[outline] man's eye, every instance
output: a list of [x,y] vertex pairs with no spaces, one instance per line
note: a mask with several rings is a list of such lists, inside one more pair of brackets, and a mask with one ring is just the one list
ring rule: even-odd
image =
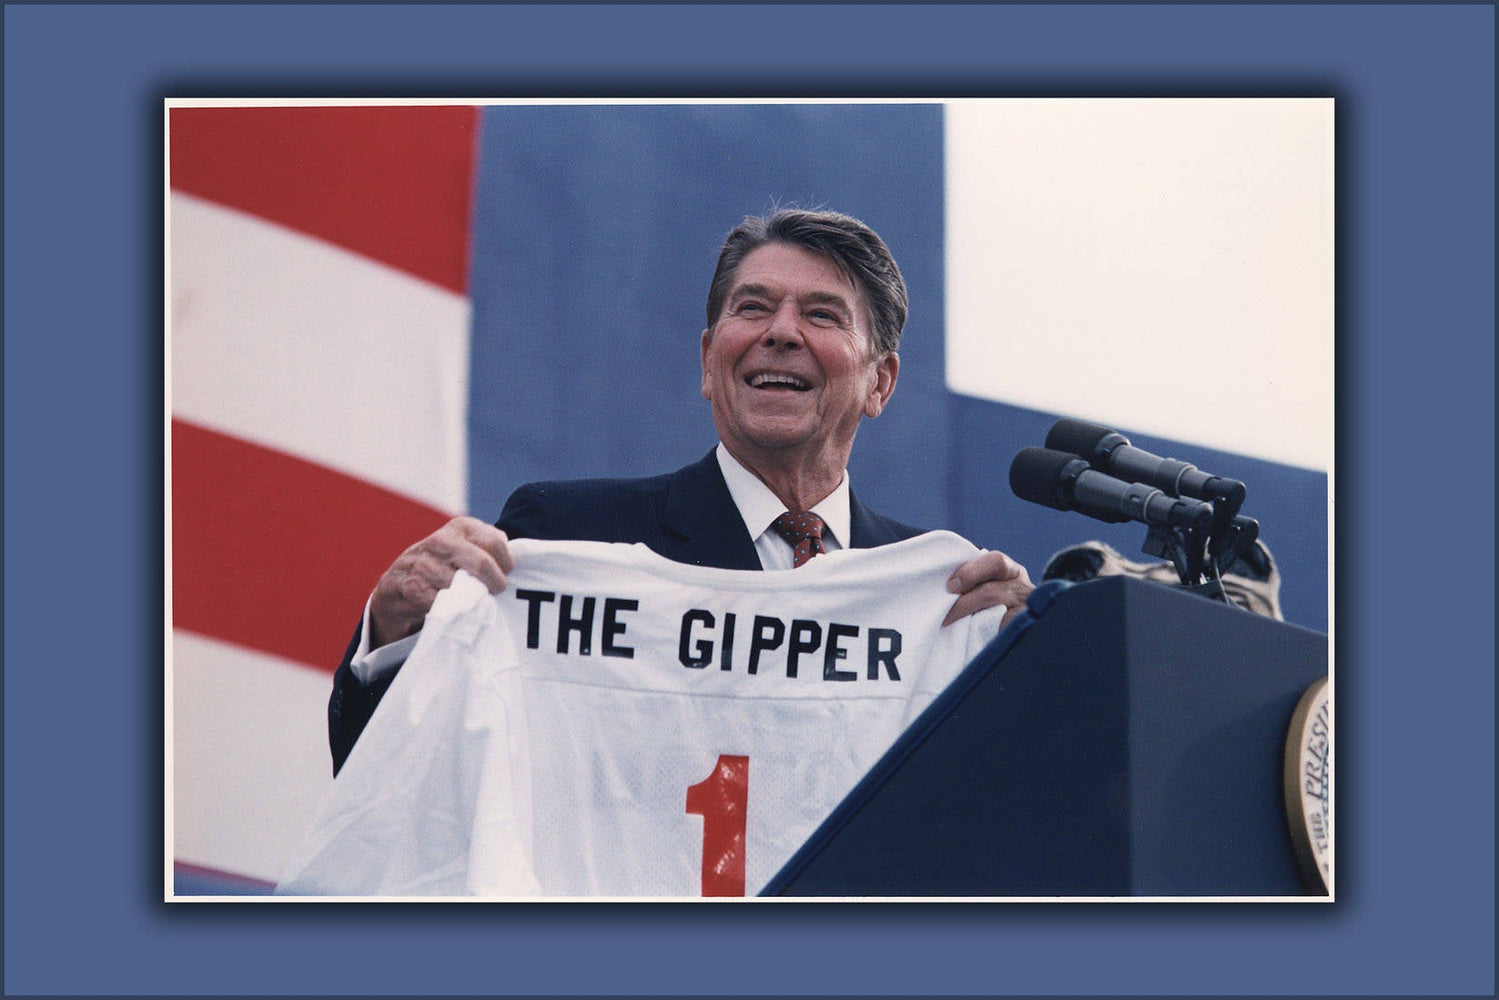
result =
[[815,309],[808,312],[809,317],[819,322],[826,323],[836,323],[840,321],[838,315],[829,310],[821,309]]
[[767,307],[758,302],[750,301],[739,304],[739,313],[761,313],[767,311]]

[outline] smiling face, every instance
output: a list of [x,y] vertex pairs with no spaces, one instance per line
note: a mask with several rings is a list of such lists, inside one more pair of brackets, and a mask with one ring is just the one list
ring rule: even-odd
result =
[[720,438],[735,457],[765,477],[781,470],[841,477],[861,418],[878,416],[894,389],[899,361],[893,352],[873,358],[866,296],[829,258],[791,244],[769,243],[750,252],[739,265],[718,318],[702,337],[702,393],[709,401]]

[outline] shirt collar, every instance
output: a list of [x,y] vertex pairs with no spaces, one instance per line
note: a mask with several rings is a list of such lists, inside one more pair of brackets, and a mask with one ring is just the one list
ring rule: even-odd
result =
[[[775,518],[786,511],[786,507],[764,483],[733,456],[721,442],[715,452],[730,494],[744,521],[751,538],[756,539],[769,529]],[[831,494],[812,508],[825,522],[827,534],[831,534],[839,548],[848,547],[851,517],[850,508],[850,478],[846,469],[840,482]]]

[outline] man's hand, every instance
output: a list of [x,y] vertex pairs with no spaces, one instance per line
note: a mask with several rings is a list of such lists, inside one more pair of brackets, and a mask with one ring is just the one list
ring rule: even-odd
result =
[[1007,610],[1002,620],[1002,627],[1023,609],[1026,598],[1034,588],[1024,567],[1000,551],[985,551],[958,567],[948,581],[948,591],[960,595],[943,622],[947,625],[978,612],[997,605],[1005,605]]
[[438,592],[448,587],[458,569],[463,569],[483,583],[491,593],[498,593],[506,587],[506,576],[516,565],[505,532],[473,517],[458,517],[405,551],[378,581],[371,598],[370,617],[371,625],[370,650],[413,634],[420,630]]

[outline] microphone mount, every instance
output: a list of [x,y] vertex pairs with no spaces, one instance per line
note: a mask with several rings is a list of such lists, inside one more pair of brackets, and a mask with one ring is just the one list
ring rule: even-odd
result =
[[1224,602],[1230,601],[1221,584],[1221,575],[1236,559],[1253,545],[1258,536],[1259,526],[1255,519],[1237,515],[1227,518],[1227,524],[1221,529],[1217,528],[1219,509],[1215,504],[1214,519],[1207,524],[1190,528],[1151,526],[1141,549],[1146,553],[1170,561],[1184,589]]

